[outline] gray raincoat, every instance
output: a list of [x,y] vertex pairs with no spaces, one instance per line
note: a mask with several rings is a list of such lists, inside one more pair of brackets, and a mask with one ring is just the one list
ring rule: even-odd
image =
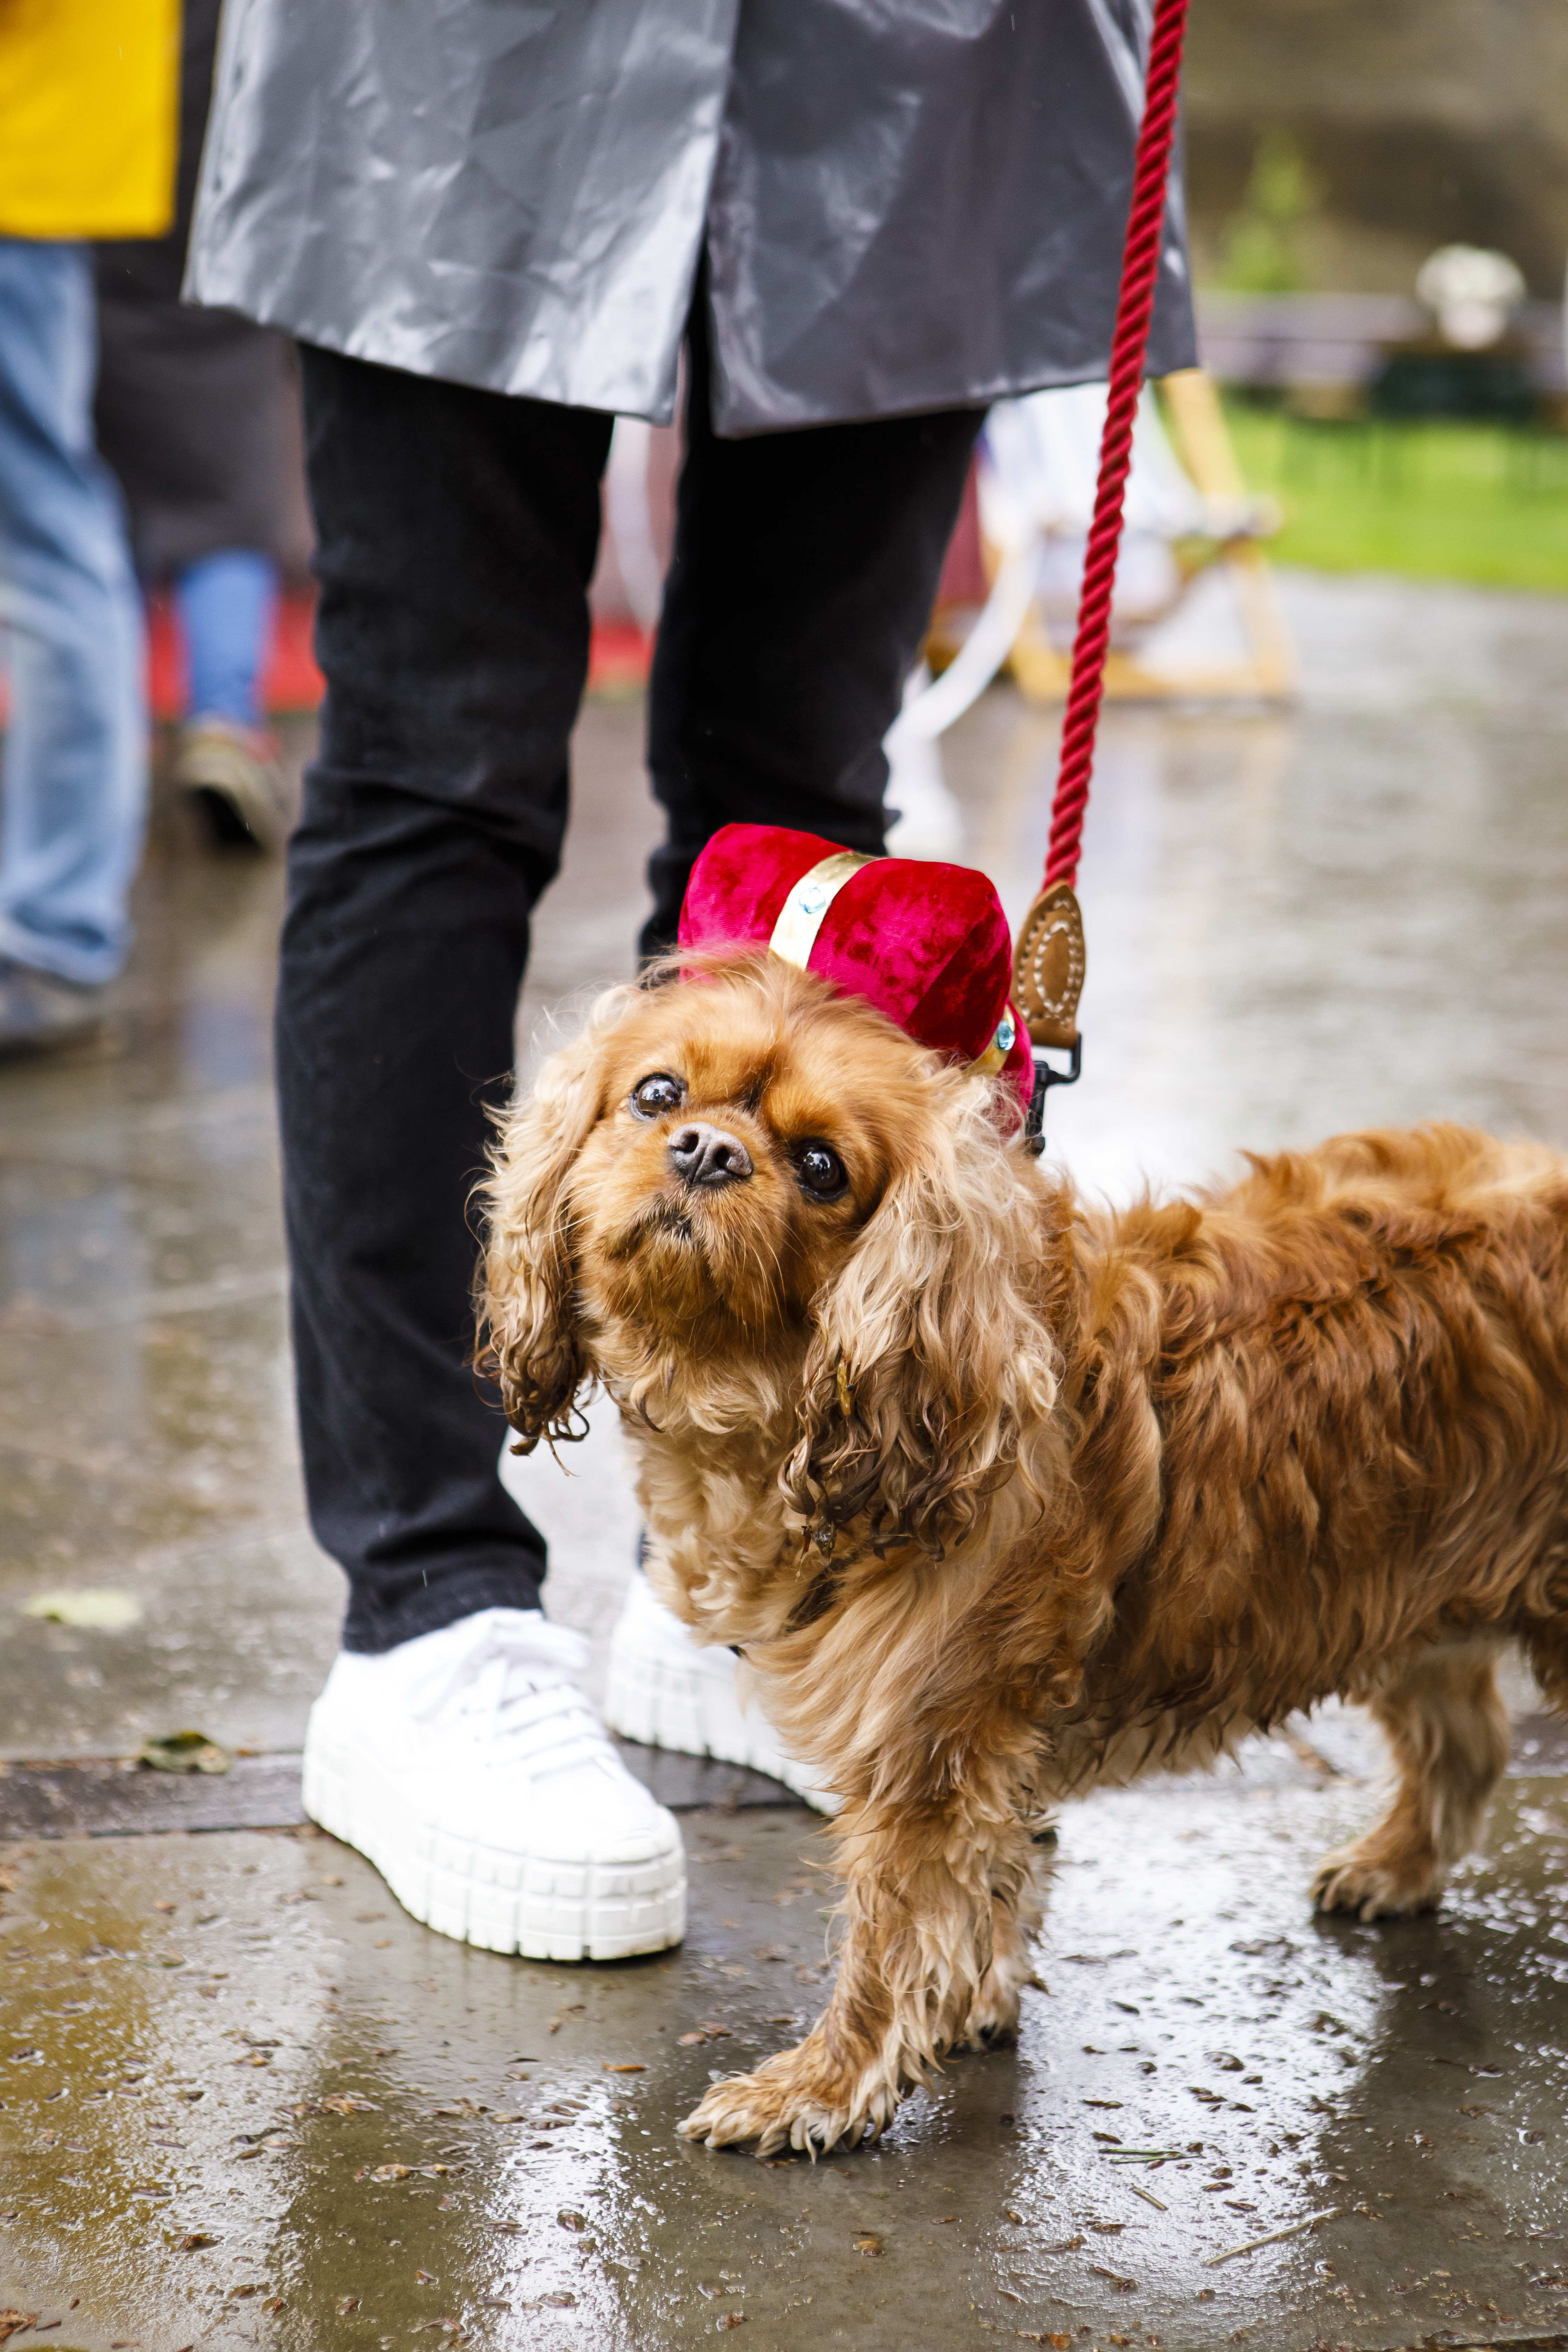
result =
[[[426,375],[666,423],[674,412],[678,348],[705,247],[712,318],[715,425],[726,436],[963,404],[1106,373],[1151,0],[228,0],[186,292],[326,346]],[[1150,367],[1157,373],[1191,363],[1194,353],[1179,188],[1173,189]]]

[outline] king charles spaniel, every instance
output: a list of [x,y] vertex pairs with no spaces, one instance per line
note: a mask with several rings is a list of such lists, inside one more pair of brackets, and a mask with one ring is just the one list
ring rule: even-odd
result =
[[1022,1145],[1014,1096],[919,1046],[881,1014],[773,955],[685,955],[678,979],[609,992],[508,1118],[489,1182],[480,1353],[524,1450],[581,1433],[576,1404],[596,1381],[615,1399],[636,1452],[654,1588],[700,1641],[740,1647],[780,1734],[842,1801],[832,1832],[844,1880],[838,1975],[825,2013],[800,2044],[711,2087],[682,2128],[708,2143],[821,2148],[875,2136],[947,2050],[1013,2030],[1040,1913],[1032,1864],[1048,1810],[1086,1788],[1198,1767],[1331,1693],[1369,1706],[1391,1741],[1400,1785],[1385,1819],[1318,1867],[1317,1904],[1366,1918],[1426,1908],[1476,1837],[1510,1742],[1493,1670],[1501,1645],[1520,1642],[1552,1702],[1568,1706],[1568,1163],[1550,1150],[1450,1125],[1357,1134],[1252,1162],[1239,1184],[1113,1211],[1089,1205]]

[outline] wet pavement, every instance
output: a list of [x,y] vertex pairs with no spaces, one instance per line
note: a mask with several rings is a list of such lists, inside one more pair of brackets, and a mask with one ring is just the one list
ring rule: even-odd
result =
[[[304,1528],[289,1389],[267,1034],[278,874],[204,856],[166,811],[142,891],[142,941],[105,1045],[0,1074],[0,2332],[20,2347],[468,2345],[652,2352],[743,2326],[757,2352],[1019,2340],[1070,2346],[1384,2347],[1568,2341],[1568,1740],[1515,1675],[1516,1757],[1486,1842],[1435,1919],[1366,1927],[1312,1918],[1305,1896],[1315,1856],[1376,1813],[1381,1757],[1360,1717],[1332,1709],[1210,1780],[1097,1796],[1064,1814],[1039,1967],[1017,2051],[959,2058],[871,2153],[770,2164],[689,2147],[672,2129],[710,2079],[795,2037],[823,2000],[828,1903],[813,1820],[757,1782],[643,1759],[685,1810],[694,1924],[681,1952],[612,1968],[546,1969],[458,1948],[407,1920],[361,1859],[309,1829],[199,1826],[294,1820],[292,1757],[335,1642],[339,1580]],[[1299,578],[1284,583],[1306,685],[1294,714],[1111,712],[1080,877],[1091,940],[1085,1083],[1052,1103],[1051,1148],[1110,1191],[1222,1167],[1232,1150],[1435,1113],[1568,1139],[1568,607],[1542,600]],[[654,821],[641,793],[636,704],[598,702],[579,730],[577,821],[563,880],[542,911],[523,1020],[626,969]],[[971,845],[1021,913],[1042,849],[1057,721],[995,691],[943,746]],[[512,1471],[555,1549],[548,1605],[603,1645],[636,1527],[604,1421],[570,1481],[546,1459]],[[170,1780],[128,1765],[142,1739],[190,1725],[245,1754],[223,1780]]]

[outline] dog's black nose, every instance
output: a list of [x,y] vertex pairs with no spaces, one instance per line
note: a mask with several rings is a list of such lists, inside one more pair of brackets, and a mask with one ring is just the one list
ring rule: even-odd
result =
[[753,1172],[752,1160],[743,1144],[735,1137],[705,1122],[688,1122],[669,1139],[668,1151],[672,1165],[689,1185],[715,1189],[749,1179]]

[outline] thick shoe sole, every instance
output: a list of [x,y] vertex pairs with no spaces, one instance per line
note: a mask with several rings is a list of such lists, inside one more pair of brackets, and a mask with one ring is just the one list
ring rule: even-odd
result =
[[702,1654],[693,1663],[659,1656],[635,1646],[631,1640],[612,1642],[605,1712],[606,1725],[623,1738],[673,1751],[709,1757],[779,1777],[784,1761],[772,1729],[758,1709],[743,1715],[734,1695],[734,1659],[727,1651]]
[[679,1628],[677,1643],[661,1647],[662,1628],[644,1621],[618,1623],[612,1639],[604,1715],[608,1728],[625,1738],[675,1752],[706,1757],[748,1769],[778,1780],[821,1812],[836,1811],[838,1801],[815,1786],[807,1771],[781,1747],[776,1732],[757,1703],[743,1713],[735,1693],[735,1660],[729,1651],[697,1649]]
[[306,1740],[302,1790],[305,1811],[315,1822],[369,1859],[404,1909],[437,1932],[489,1950],[552,1961],[612,1960],[663,1950],[682,1941],[686,1926],[686,1868],[679,1831],[669,1847],[647,1840],[647,1853],[623,1861],[572,1863],[498,1851],[420,1821],[382,1778],[369,1757],[318,1733],[313,1720]]

